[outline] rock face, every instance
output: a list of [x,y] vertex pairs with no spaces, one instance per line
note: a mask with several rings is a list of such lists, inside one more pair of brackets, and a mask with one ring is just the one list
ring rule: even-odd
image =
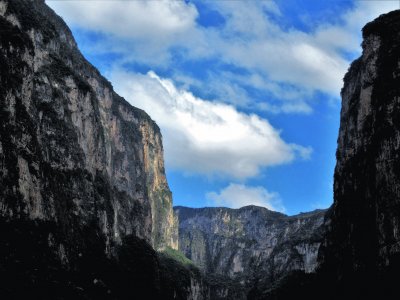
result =
[[334,189],[334,200],[331,228],[322,257],[330,267],[336,266],[339,277],[351,277],[353,273],[371,275],[378,274],[399,263],[400,253],[400,11],[395,11],[378,18],[363,28],[363,52],[361,57],[352,64],[344,79],[344,86],[342,90],[342,100],[341,123],[339,132]]
[[131,234],[144,239],[157,248],[165,246],[177,247],[171,228],[174,223],[171,194],[164,173],[162,141],[159,129],[146,113],[131,106],[114,92],[111,85],[82,57],[70,32],[61,19],[40,1],[0,1],[0,13],[2,25],[1,40],[1,138],[0,142],[1,214],[4,218],[19,218],[35,220],[54,221],[67,229],[82,224],[89,224],[97,229],[106,239],[107,251],[111,254],[113,245],[120,243],[123,237]]
[[[114,92],[110,83],[82,56],[68,27],[42,0],[0,0],[0,224],[8,232],[0,242],[0,276],[9,279],[1,282],[0,291],[7,290],[11,298],[23,298],[22,291],[37,298],[123,298],[126,292],[132,294],[135,290],[148,292],[149,297],[202,299],[201,278],[186,270],[189,277],[178,285],[162,266],[166,259],[161,259],[153,249],[178,248],[177,227],[172,208],[172,199],[164,171],[162,140],[159,128],[144,111],[133,107]],[[46,290],[49,295],[39,294]]]
[[283,214],[270,211],[264,207],[248,206],[239,209],[217,208],[203,208],[197,209],[177,206],[174,209],[179,221],[179,250],[195,263],[204,273],[226,276],[247,287],[253,284],[260,276],[271,283],[294,270],[303,270],[307,273],[314,272],[317,266],[318,250],[324,235],[323,227],[325,211],[321,210],[289,217]]

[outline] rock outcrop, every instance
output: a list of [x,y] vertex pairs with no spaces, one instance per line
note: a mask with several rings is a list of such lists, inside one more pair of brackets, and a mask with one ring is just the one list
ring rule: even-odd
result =
[[325,211],[321,210],[289,217],[281,213],[271,211],[265,208],[253,206],[247,206],[239,209],[217,208],[190,208],[177,206],[174,209],[179,221],[179,250],[195,263],[205,274],[212,275],[225,276],[235,281],[237,285],[243,286],[245,290],[253,285],[260,279],[271,284],[280,278],[295,270],[302,270],[308,273],[314,272],[317,266],[318,251],[324,236],[324,221]]

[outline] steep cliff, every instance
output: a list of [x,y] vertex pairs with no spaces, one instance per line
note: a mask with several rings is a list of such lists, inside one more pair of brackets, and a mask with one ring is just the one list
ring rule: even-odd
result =
[[398,10],[381,16],[363,28],[362,56],[353,63],[344,78],[344,86],[341,92],[342,98],[342,105],[337,154],[337,161],[334,177],[334,203],[329,212],[326,221],[327,233],[319,252],[319,268],[317,273],[313,275],[296,274],[280,282],[272,289],[255,291],[252,298],[257,299],[294,299],[292,298],[323,299],[398,299],[400,292],[399,284],[400,268],[400,77],[400,11]]
[[146,173],[146,183],[148,196],[151,205],[152,225],[152,234],[151,239],[153,247],[158,250],[162,250],[168,247],[174,249],[178,249],[178,226],[176,218],[173,211],[172,202],[172,194],[169,189],[165,174],[163,155],[162,139],[159,129],[155,130],[146,124],[140,124],[140,130],[142,135],[144,147],[143,149],[144,159],[144,165]]
[[351,281],[354,273],[363,275],[365,281],[372,281],[395,266],[399,267],[400,257],[400,86],[400,11],[395,11],[380,17],[363,28],[363,52],[361,57],[352,64],[344,79],[344,86],[342,90],[342,100],[341,123],[339,132],[334,189],[334,201],[331,227],[322,256],[326,264],[335,269],[339,277],[346,281]]
[[294,270],[302,270],[308,273],[314,272],[317,266],[318,250],[324,235],[324,230],[323,226],[325,211],[321,210],[289,217],[283,214],[271,211],[265,208],[253,206],[247,206],[239,209],[217,208],[201,208],[197,209],[184,207],[174,207],[179,221],[179,249],[183,253],[207,274],[225,276],[234,280],[237,285],[241,285],[247,289],[260,279],[271,284],[278,279]]
[[[70,31],[63,21],[41,0],[0,0],[0,221],[7,234],[0,242],[0,272],[7,280],[1,282],[1,288],[12,294],[23,292],[16,284],[26,285],[26,294],[31,289],[38,291],[47,290],[50,298],[57,298],[64,289],[74,294],[73,298],[86,296],[95,297],[97,293],[111,293],[111,297],[121,297],[126,292],[132,293],[137,289],[146,291],[155,298],[167,284],[172,294],[178,293],[176,282],[168,281],[168,272],[163,270],[163,261],[153,249],[177,248],[177,229],[172,207],[172,197],[164,174],[162,139],[159,128],[144,111],[133,107],[114,92],[110,83],[82,56]],[[197,279],[193,277],[191,285],[195,288]],[[191,288],[181,299],[187,299]],[[46,299],[46,295],[35,296]]]
[[60,221],[67,229],[77,221],[87,223],[96,222],[99,230],[104,234],[110,251],[113,243],[119,243],[122,237],[131,234],[144,238],[156,248],[166,245],[177,247],[170,229],[173,223],[171,194],[164,173],[162,143],[159,129],[146,113],[131,106],[114,92],[111,85],[82,57],[68,28],[42,1],[0,1],[2,66],[1,71],[1,114],[2,130],[0,151],[3,193],[1,212],[3,216],[26,217],[31,219],[54,220]]

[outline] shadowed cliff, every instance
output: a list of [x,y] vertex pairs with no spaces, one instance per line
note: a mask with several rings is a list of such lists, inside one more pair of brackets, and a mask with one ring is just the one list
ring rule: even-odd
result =
[[363,28],[362,56],[353,62],[344,79],[344,86],[341,92],[342,105],[334,183],[334,204],[328,212],[326,220],[327,233],[319,253],[320,269],[314,276],[298,273],[284,279],[270,289],[254,288],[250,298],[259,299],[289,299],[296,298],[320,299],[322,294],[325,299],[361,299],[365,298],[384,299],[397,299],[400,292],[398,281],[400,271],[400,117],[400,11],[397,10],[381,16]]
[[[186,299],[195,293],[197,298],[202,298],[199,278],[195,273],[183,266],[171,264],[168,257],[158,255],[153,249],[177,248],[177,230],[172,208],[172,197],[165,176],[163,157],[162,139],[159,128],[144,111],[133,107],[114,92],[111,85],[80,53],[68,27],[42,0],[1,0],[0,5],[0,220],[4,235],[0,243],[0,268],[2,296],[21,298],[24,294],[36,298],[125,298],[142,292],[151,297]],[[165,264],[178,268],[186,277],[173,278]]]

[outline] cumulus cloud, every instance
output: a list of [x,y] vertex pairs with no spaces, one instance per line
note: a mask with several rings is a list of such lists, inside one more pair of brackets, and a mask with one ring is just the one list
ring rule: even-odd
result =
[[214,175],[223,175],[243,179],[257,175],[261,168],[290,162],[297,158],[308,159],[312,152],[311,148],[285,142],[280,136],[280,132],[276,129],[266,120],[254,114],[247,114],[240,112],[231,105],[204,100],[195,96],[186,90],[178,89],[171,80],[161,78],[151,71],[147,75],[130,73],[122,71],[114,71],[111,77],[117,91],[127,99],[131,104],[148,112],[151,116],[161,127],[164,139],[166,162],[169,167],[190,172]]
[[238,208],[249,205],[254,205],[264,207],[274,211],[284,212],[285,209],[280,198],[278,194],[274,192],[270,192],[263,187],[259,186],[252,187],[241,184],[230,183],[228,186],[218,192],[211,192],[206,194],[206,198],[209,200],[209,205],[216,206],[220,206],[234,208]]

